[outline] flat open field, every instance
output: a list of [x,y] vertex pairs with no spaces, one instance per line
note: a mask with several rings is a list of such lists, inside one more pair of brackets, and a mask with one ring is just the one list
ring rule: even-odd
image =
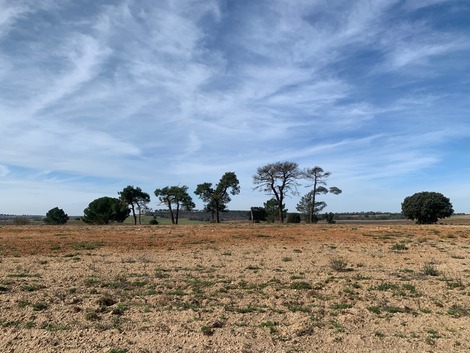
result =
[[0,352],[365,352],[470,352],[470,225],[352,224],[332,225],[265,225],[244,224],[157,226],[0,226]]

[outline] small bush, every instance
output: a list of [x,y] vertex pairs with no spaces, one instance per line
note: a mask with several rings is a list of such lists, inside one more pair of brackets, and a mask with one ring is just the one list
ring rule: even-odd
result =
[[331,259],[329,263],[331,268],[336,271],[338,272],[342,272],[347,271],[347,263],[343,258],[339,257],[337,258],[335,258]]
[[289,213],[287,217],[287,223],[300,223],[301,221],[301,215],[298,213]]
[[400,251],[406,250],[408,249],[404,243],[398,243],[394,244],[391,248],[391,250]]
[[423,267],[422,271],[424,275],[433,276],[437,276],[439,275],[439,271],[436,269],[432,263],[426,263]]

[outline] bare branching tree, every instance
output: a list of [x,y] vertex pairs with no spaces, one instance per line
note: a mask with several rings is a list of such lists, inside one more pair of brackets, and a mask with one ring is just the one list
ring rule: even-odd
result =
[[279,162],[268,164],[257,169],[257,173],[253,177],[253,181],[256,186],[255,189],[266,192],[268,195],[272,195],[276,200],[278,204],[278,219],[281,224],[284,220],[283,213],[283,203],[285,198],[289,192],[296,194],[297,192],[298,180],[302,177],[302,173],[299,169],[298,164],[294,162],[287,162]]

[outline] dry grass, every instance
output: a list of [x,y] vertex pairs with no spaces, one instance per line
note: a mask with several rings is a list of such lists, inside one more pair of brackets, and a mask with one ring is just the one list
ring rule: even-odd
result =
[[0,351],[83,352],[212,352],[313,352],[395,352],[408,351],[463,352],[470,350],[470,274],[467,257],[470,246],[470,227],[447,225],[422,226],[408,225],[264,225],[230,224],[229,225],[81,227],[17,226],[0,227],[0,327]]

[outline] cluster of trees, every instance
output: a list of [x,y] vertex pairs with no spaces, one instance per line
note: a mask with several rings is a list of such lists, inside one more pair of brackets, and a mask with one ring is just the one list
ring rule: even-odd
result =
[[[277,207],[277,215],[279,223],[283,223],[286,216],[284,200],[290,193],[294,194],[298,194],[297,188],[300,184],[299,181],[305,179],[310,183],[306,186],[312,189],[301,198],[296,208],[300,213],[306,216],[306,222],[311,223],[318,221],[318,215],[327,205],[322,201],[318,201],[317,196],[322,194],[331,193],[337,195],[343,191],[336,186],[328,188],[326,181],[331,174],[330,172],[325,172],[321,167],[317,166],[301,170],[296,162],[281,162],[271,163],[258,168],[253,180],[256,189],[263,191],[269,195],[272,195]],[[265,208],[270,206],[265,204]]]
[[[337,187],[327,187],[327,180],[331,174],[318,166],[301,170],[296,162],[281,162],[271,163],[258,168],[256,173],[253,177],[254,189],[264,192],[272,197],[261,207],[251,207],[251,220],[256,221],[264,220],[283,223],[286,218],[285,198],[292,194],[297,195],[301,180],[307,180],[310,191],[302,196],[296,207],[299,214],[291,214],[291,222],[299,222],[302,214],[306,223],[316,223],[319,218],[319,213],[328,205],[323,201],[318,200],[319,195],[330,193],[337,195],[343,191]],[[150,201],[150,195],[140,188],[129,185],[118,193],[119,198],[102,197],[92,201],[84,211],[83,222],[97,224],[107,224],[111,222],[122,222],[132,213],[134,224],[141,223],[141,215]],[[451,201],[440,193],[432,192],[421,192],[405,198],[402,204],[402,212],[404,216],[420,223],[435,223],[440,218],[449,217],[453,212]],[[231,200],[231,195],[236,195],[240,193],[239,180],[234,172],[226,172],[216,185],[208,182],[197,185],[194,193],[205,203],[204,211],[211,213],[213,222],[220,223],[220,212],[227,211],[227,205]],[[192,211],[196,206],[188,192],[188,186],[169,186],[153,191],[161,203],[167,205],[173,225],[178,223],[180,210]],[[43,222],[49,224],[65,224],[69,218],[62,209],[55,207],[48,212]],[[330,213],[326,215],[327,221],[332,223],[334,214]]]
[[[150,201],[150,195],[140,189],[140,187],[128,186],[118,193],[120,198],[102,197],[92,201],[84,211],[83,221],[87,223],[98,224],[107,224],[110,222],[123,222],[128,216],[132,212],[134,224],[141,223],[141,215]],[[207,182],[198,185],[194,193],[202,199],[205,203],[204,210],[211,213],[213,221],[220,222],[220,218],[219,213],[227,209],[227,205],[231,200],[230,195],[237,195],[240,191],[239,180],[234,172],[228,172],[223,175],[218,183],[213,185]],[[161,203],[168,207],[171,219],[173,224],[178,224],[180,210],[192,211],[196,206],[188,192],[188,187],[185,185],[181,186],[168,186],[161,188],[157,188],[154,193]]]
[[[336,187],[326,188],[326,179],[331,175],[318,166],[301,170],[297,163],[285,161],[268,164],[259,168],[253,178],[255,189],[264,191],[273,197],[265,203],[264,208],[273,222],[275,216],[280,223],[284,222],[287,212],[284,201],[290,194],[298,194],[297,189],[300,179],[306,179],[311,183],[307,186],[312,188],[308,193],[304,195],[297,206],[297,210],[304,215],[307,222],[316,222],[318,213],[326,207],[326,203],[317,200],[317,195],[329,193],[338,194],[342,191]],[[147,209],[147,205],[150,201],[150,195],[140,188],[129,185],[118,193],[119,197],[102,197],[92,201],[84,211],[83,222],[97,224],[107,224],[111,222],[122,222],[132,213],[134,224],[141,223],[141,214]],[[235,172],[226,172],[215,185],[209,182],[198,184],[194,193],[205,203],[204,211],[211,213],[213,222],[220,223],[220,212],[226,211],[232,196],[240,193],[240,184]],[[161,203],[167,205],[173,225],[178,223],[180,210],[190,211],[194,209],[195,205],[188,191],[188,186],[168,186],[156,189],[154,193]],[[62,224],[65,212],[57,208],[49,211],[56,216],[46,216],[45,222],[51,224]],[[60,217],[56,214],[59,210],[63,213]]]

